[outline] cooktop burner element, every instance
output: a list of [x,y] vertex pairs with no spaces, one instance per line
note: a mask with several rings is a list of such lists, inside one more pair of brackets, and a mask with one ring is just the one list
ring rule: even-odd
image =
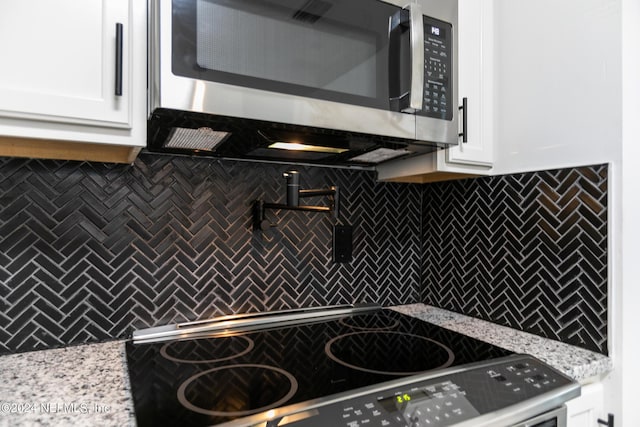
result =
[[245,355],[254,348],[254,343],[249,337],[243,336],[233,336],[229,337],[221,337],[213,339],[197,339],[169,342],[161,348],[160,352],[166,359],[181,363],[210,363],[221,362]]
[[180,403],[187,409],[202,414],[223,417],[242,417],[277,407],[285,403],[294,396],[298,388],[298,384],[295,378],[288,372],[279,368],[269,366],[252,364],[223,366],[206,370],[189,378],[178,388],[177,397]]
[[369,331],[379,331],[395,329],[399,326],[399,321],[389,316],[371,314],[373,315],[361,314],[363,315],[345,317],[340,319],[341,323],[353,329]]
[[[325,351],[332,360],[349,368],[371,373],[398,376],[412,375],[429,370],[446,368],[452,364],[455,358],[453,351],[438,341],[418,335],[389,331],[366,331],[364,332],[354,332],[338,336],[329,340],[325,346]],[[415,357],[416,353],[424,357]]]
[[[293,316],[284,312],[275,313],[276,323],[270,314],[245,315],[183,325],[160,327],[134,333],[134,340],[126,343],[127,357],[137,422],[140,427],[164,425],[199,426],[223,425],[259,415],[283,407],[393,380],[418,372],[436,371],[446,366],[455,366],[509,355],[508,351],[391,310],[351,307],[352,312],[342,310],[301,310]],[[195,338],[185,339],[187,328],[193,328]],[[151,336],[160,336],[161,342],[153,342]],[[167,334],[169,330],[175,330],[175,338]],[[284,421],[268,425],[280,426]]]

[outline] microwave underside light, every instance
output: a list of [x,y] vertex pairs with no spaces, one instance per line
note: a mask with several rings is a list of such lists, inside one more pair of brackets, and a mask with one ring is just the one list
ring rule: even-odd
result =
[[341,148],[322,146],[311,145],[302,143],[294,142],[275,142],[268,146],[268,148],[275,149],[280,149],[296,151],[307,151],[323,153],[327,153],[340,154],[349,150],[345,148]]

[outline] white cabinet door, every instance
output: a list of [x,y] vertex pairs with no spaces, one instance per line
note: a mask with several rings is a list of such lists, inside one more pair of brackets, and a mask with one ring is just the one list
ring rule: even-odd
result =
[[492,131],[493,107],[493,0],[459,0],[459,27],[458,31],[459,43],[459,92],[460,96],[459,105],[462,105],[462,98],[466,97],[468,102],[467,119],[467,142],[460,140],[458,146],[452,147],[443,152],[447,163],[452,163],[485,166],[491,166],[493,159],[493,136]]
[[603,406],[603,390],[602,383],[594,383],[582,387],[581,396],[566,403],[567,409],[567,427],[598,427],[598,419],[602,412]]
[[[102,126],[113,128],[128,128],[132,127],[130,61],[131,43],[130,0],[3,0],[0,4],[0,56],[2,63],[0,70],[0,116],[14,118]],[[122,24],[122,96],[116,95],[116,23]]]

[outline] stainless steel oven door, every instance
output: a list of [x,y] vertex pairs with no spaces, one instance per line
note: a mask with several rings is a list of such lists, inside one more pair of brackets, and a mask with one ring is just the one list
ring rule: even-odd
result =
[[512,427],[566,427],[567,423],[567,410],[565,405],[556,409],[537,416],[515,425]]
[[[160,107],[172,109],[396,137],[450,143],[457,143],[457,115],[450,121],[389,111],[389,19],[396,11],[410,3],[404,0],[352,0],[348,1],[322,0],[295,1],[287,0],[151,0],[150,51],[150,110]],[[457,3],[446,0],[420,0],[421,12],[444,21],[457,21]],[[457,82],[457,60],[454,61],[454,77]],[[457,59],[457,42],[453,57]],[[457,89],[452,98],[457,101]],[[423,47],[417,44],[411,50]]]

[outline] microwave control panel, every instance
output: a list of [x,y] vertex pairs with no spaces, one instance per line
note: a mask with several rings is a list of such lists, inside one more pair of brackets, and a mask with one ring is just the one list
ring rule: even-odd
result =
[[424,15],[423,19],[424,31],[424,82],[423,105],[420,115],[430,117],[447,120],[452,120],[454,107],[452,98],[453,94],[452,39],[452,25]]

